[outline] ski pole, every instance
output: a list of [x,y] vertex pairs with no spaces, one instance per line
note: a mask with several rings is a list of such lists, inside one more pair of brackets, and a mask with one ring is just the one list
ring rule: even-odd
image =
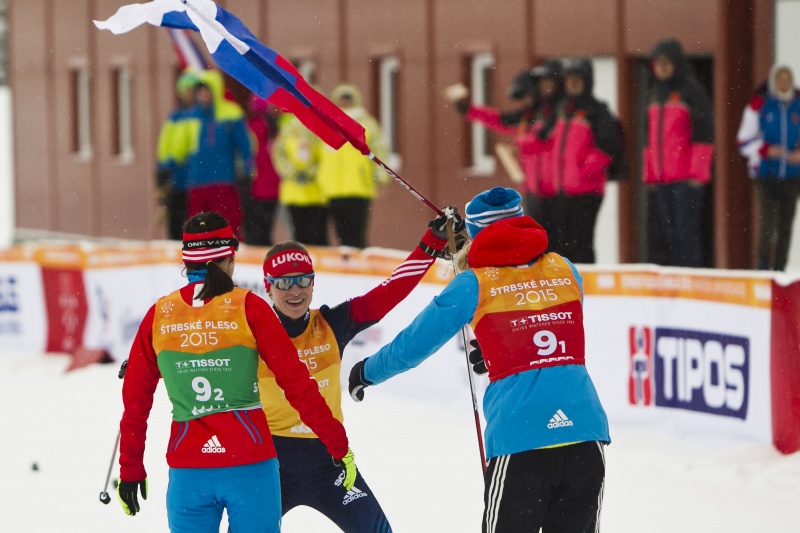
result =
[[[99,494],[99,498],[102,503],[107,505],[111,500],[111,499],[107,491],[112,471],[118,448],[120,441],[121,433],[118,429],[118,431],[106,478],[104,488]],[[126,359],[122,364],[118,373],[118,378],[123,380],[127,368],[128,360]]]
[[111,458],[103,491],[100,493],[99,498],[102,503],[107,505],[111,500],[109,495],[107,491],[114,463],[116,456],[121,434],[119,430],[116,438],[113,452]]
[[480,419],[475,388],[474,378],[472,374],[472,369],[469,360],[469,346],[467,328],[466,325],[462,327],[462,337],[465,348],[465,353],[467,365],[467,371],[469,380],[472,402],[477,437],[481,461],[482,470],[485,474],[487,468],[485,456],[484,445],[482,435]]
[[[467,366],[467,371],[470,388],[474,418],[481,462],[482,469],[485,474],[487,467],[478,406],[472,367],[469,360],[469,343],[467,325],[464,325],[461,330]],[[454,275],[458,275],[458,270],[457,259],[455,254],[456,246],[452,218],[449,225],[447,225],[448,243],[451,253],[451,258],[454,270]]]

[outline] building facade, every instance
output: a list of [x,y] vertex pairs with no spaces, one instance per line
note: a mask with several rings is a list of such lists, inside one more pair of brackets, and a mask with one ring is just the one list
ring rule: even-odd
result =
[[[776,0],[673,0],[654,2],[639,0],[343,0],[221,0],[217,2],[240,17],[262,41],[286,57],[327,94],[338,82],[349,81],[362,89],[366,107],[381,120],[393,153],[388,163],[436,205],[462,205],[476,193],[495,185],[511,186],[511,181],[494,161],[491,136],[467,124],[442,98],[443,88],[458,81],[469,85],[476,100],[502,108],[511,106],[504,92],[518,71],[545,58],[592,57],[600,75],[599,98],[607,100],[623,121],[630,163],[629,177],[607,197],[596,239],[600,262],[647,262],[645,197],[638,168],[642,139],[642,99],[646,92],[646,58],[655,42],[671,36],[681,41],[711,93],[715,112],[716,161],[707,237],[716,268],[751,268],[753,260],[754,199],[744,162],[736,150],[735,136],[741,113],[754,87],[766,77],[774,58]],[[164,237],[154,190],[155,144],[160,124],[174,104],[175,59],[167,32],[158,28],[140,28],[121,37],[97,30],[90,21],[110,17],[123,2],[119,0],[8,0],[8,78],[13,97],[16,227],[106,237],[148,239]],[[432,213],[396,183],[385,188],[371,208],[370,244],[401,249],[413,246]],[[234,95],[243,99],[247,94],[233,84]]]

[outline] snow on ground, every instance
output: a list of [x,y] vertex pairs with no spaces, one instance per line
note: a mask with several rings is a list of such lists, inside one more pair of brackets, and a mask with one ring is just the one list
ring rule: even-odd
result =
[[[169,425],[169,405],[161,385],[152,411],[145,460],[149,475],[150,496],[135,518],[123,514],[113,493],[110,505],[101,504],[98,497],[105,481],[121,412],[120,387],[116,364],[93,366],[65,374],[68,357],[2,353],[0,357],[0,389],[4,400],[0,418],[0,531],[69,533],[167,531],[165,504],[167,469],[164,458]],[[665,427],[620,426],[612,422],[613,443],[607,450],[607,477],[601,529],[608,533],[709,533],[794,532],[800,530],[800,453],[784,457],[769,446],[683,438]],[[383,505],[395,532],[479,532],[483,489],[474,420],[468,392],[445,402],[426,403],[423,390],[413,398],[377,387],[368,389],[361,405],[344,398],[346,425],[360,469]],[[334,532],[339,530],[313,510],[295,509],[284,518],[284,532]]]

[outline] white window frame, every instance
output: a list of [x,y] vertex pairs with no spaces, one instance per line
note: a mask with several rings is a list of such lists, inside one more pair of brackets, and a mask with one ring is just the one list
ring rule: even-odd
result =
[[[470,62],[470,88],[471,100],[474,105],[486,106],[490,104],[488,95],[486,91],[486,74],[488,69],[493,68],[496,62],[492,53],[480,53],[472,56]],[[495,158],[491,153],[491,148],[488,144],[487,135],[487,129],[479,123],[471,123],[472,157],[472,174],[487,175],[494,173],[496,166]]]
[[301,58],[296,61],[296,67],[298,71],[301,75],[308,83],[313,85],[316,81],[317,67],[316,60],[309,58]]
[[397,148],[397,141],[399,134],[398,114],[399,86],[399,78],[400,62],[398,58],[393,56],[387,56],[380,59],[379,68],[379,120],[386,147],[388,151],[388,165],[397,171],[401,170],[402,160]]
[[114,68],[116,95],[115,95],[117,138],[118,145],[116,154],[121,162],[126,163],[132,162],[134,158],[133,139],[133,81],[130,67],[122,65]]
[[91,127],[91,75],[88,66],[79,66],[72,69],[73,74],[78,76],[74,88],[76,93],[72,95],[76,109],[76,116],[77,124],[75,125],[76,145],[76,149],[75,154],[82,160],[87,160],[91,158],[93,153]]

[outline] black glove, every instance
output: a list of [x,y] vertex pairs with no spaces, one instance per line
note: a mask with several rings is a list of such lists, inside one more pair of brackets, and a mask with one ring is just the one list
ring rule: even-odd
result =
[[463,116],[465,116],[469,109],[469,103],[467,99],[460,99],[462,100],[455,101],[453,105],[458,113]]
[[125,375],[127,368],[128,363],[128,359],[125,359],[121,365],[120,369],[118,373],[118,377],[119,379],[123,379]]
[[[443,214],[430,221],[428,225],[431,229],[432,234],[437,238],[442,240],[449,241],[447,229],[451,219],[456,253],[462,249],[467,240],[464,230],[466,226],[464,220],[458,212],[458,207],[454,206],[449,206],[445,209]],[[449,259],[452,255],[448,245],[442,250],[435,249],[423,241],[419,246],[430,256]]]
[[133,517],[140,509],[137,494],[137,488],[141,491],[142,498],[145,500],[147,499],[148,486],[147,479],[139,481],[126,481],[120,480],[117,489],[118,498],[125,513]]
[[474,348],[469,352],[468,357],[469,363],[472,364],[473,373],[480,375],[486,374],[488,371],[480,348],[476,339],[472,339],[469,344]]
[[365,363],[368,358],[367,358],[355,364],[351,370],[349,377],[349,385],[348,389],[351,397],[354,401],[359,402],[363,400],[364,395],[364,391],[363,389],[373,384],[367,380],[364,375],[364,367]]

